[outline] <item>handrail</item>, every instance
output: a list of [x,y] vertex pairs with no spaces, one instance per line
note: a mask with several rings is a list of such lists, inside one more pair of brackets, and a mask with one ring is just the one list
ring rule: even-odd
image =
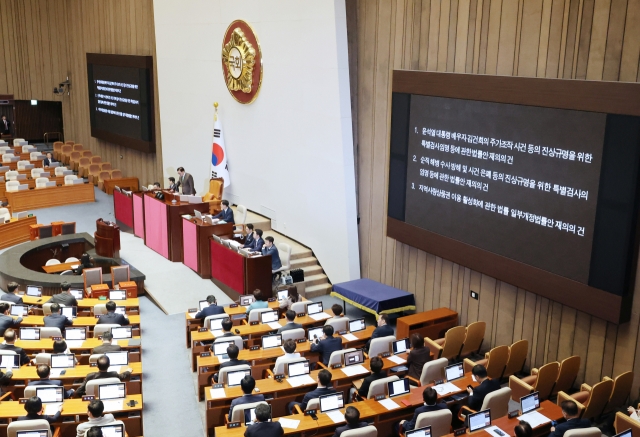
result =
[[59,141],[64,141],[62,132],[46,132],[48,133],[44,133],[43,139],[46,145],[47,142],[48,144],[47,137],[50,135],[57,134],[58,140]]

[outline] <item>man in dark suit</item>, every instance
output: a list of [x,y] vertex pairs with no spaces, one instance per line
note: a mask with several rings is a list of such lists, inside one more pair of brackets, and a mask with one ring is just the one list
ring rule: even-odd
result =
[[48,167],[52,164],[50,163],[58,162],[53,159],[51,152],[47,152],[46,155],[45,159],[43,161],[43,165],[44,167]]
[[488,378],[486,368],[482,365],[475,365],[472,369],[472,373],[476,380],[481,384],[473,389],[467,388],[469,394],[468,403],[468,407],[475,411],[480,411],[485,397],[492,392],[500,389],[500,384],[499,380],[493,380]]
[[99,372],[96,372],[88,374],[82,384],[78,389],[75,394],[76,398],[86,395],[86,386],[88,382],[94,380],[98,379],[113,378],[117,378],[122,381],[130,377],[132,369],[128,368],[125,372],[121,373],[113,371],[107,371],[110,365],[110,361],[108,356],[104,355],[98,358],[97,365]]
[[368,351],[370,344],[372,339],[395,335],[392,327],[388,325],[388,319],[389,319],[387,314],[379,314],[376,330],[375,328],[373,332],[370,340],[369,340],[364,348]]
[[251,244],[248,248],[249,250],[257,252],[261,252],[262,249],[264,244],[264,240],[262,239],[263,231],[260,229],[255,229],[254,233],[253,234],[253,240]]
[[121,326],[129,325],[129,319],[125,316],[121,314],[115,313],[116,308],[117,306],[115,302],[111,301],[106,303],[107,314],[101,315],[96,324],[117,324]]
[[294,322],[296,315],[296,313],[292,310],[287,310],[285,314],[287,321],[285,325],[278,329],[277,334],[280,334],[285,331],[295,329],[301,328],[304,327],[300,324]]
[[72,320],[61,314],[61,308],[58,303],[54,303],[50,306],[51,314],[44,317],[43,321],[45,327],[55,327],[59,328],[61,333],[65,333],[65,327],[73,324]]
[[168,189],[173,192],[178,192],[180,184],[175,182],[175,178],[171,177],[168,178],[170,184]]
[[324,365],[328,365],[331,354],[336,351],[342,350],[342,342],[341,338],[333,337],[334,329],[332,325],[325,325],[323,328],[323,339],[321,340],[317,339],[311,344],[310,349],[311,352],[319,352],[321,361]]
[[[231,332],[233,325],[233,323],[229,317],[222,319],[221,326],[223,333],[221,336],[216,336],[216,340],[217,339],[224,337],[228,337],[237,335],[232,332]],[[211,350],[213,351],[213,347]]]
[[10,282],[7,286],[7,293],[3,294],[0,298],[0,300],[10,302],[17,304],[23,304],[23,298],[16,294],[16,292],[19,286],[16,282]]
[[234,220],[234,215],[233,211],[229,206],[229,202],[226,200],[222,200],[221,204],[222,206],[222,211],[219,213],[213,216],[213,218],[222,220],[228,223],[235,223]]
[[350,430],[365,427],[370,425],[366,422],[360,422],[360,414],[358,409],[352,406],[347,406],[344,416],[347,424],[339,427],[335,430],[333,437],[340,437],[343,432]]
[[399,426],[404,432],[412,430],[415,428],[418,416],[423,413],[428,412],[436,411],[438,410],[447,409],[447,405],[444,403],[437,403],[437,398],[438,396],[436,390],[431,387],[427,387],[423,392],[423,397],[424,405],[417,408],[414,412],[412,419],[408,421],[404,420],[400,421]]
[[293,414],[294,409],[295,405],[298,405],[302,411],[305,411],[310,400],[319,398],[321,396],[329,394],[336,393],[335,389],[330,386],[332,375],[328,370],[324,369],[318,373],[317,382],[318,385],[316,389],[312,391],[306,393],[301,403],[295,402],[290,402],[287,406],[289,414]]
[[[238,360],[239,348],[234,344],[232,344],[227,347],[227,353],[229,360],[219,365],[219,369],[224,369],[222,368],[240,365],[250,365],[250,362],[245,360]],[[215,373],[213,376],[214,381],[217,383],[218,381],[218,373]]]
[[0,349],[5,350],[9,350],[13,351],[20,356],[20,365],[22,366],[28,364],[30,360],[23,348],[15,346],[16,334],[13,329],[9,328],[4,332],[4,336],[5,344],[0,344]]
[[108,352],[116,352],[121,351],[121,346],[112,344],[113,334],[109,331],[105,331],[102,335],[103,344],[95,347],[90,354],[104,354]]
[[42,415],[43,407],[41,399],[35,396],[29,398],[24,405],[24,408],[28,415],[18,417],[17,421],[30,420],[45,420],[49,422],[51,431],[53,431],[52,423],[56,422],[60,420],[62,405],[58,406],[58,411],[53,415]]
[[0,121],[0,134],[6,135],[10,135],[11,124],[8,120],[6,116],[7,115],[2,115],[2,117]]
[[221,314],[225,314],[224,307],[217,305],[217,301],[214,295],[209,295],[206,299],[209,305],[209,306],[204,308],[195,315],[193,319],[203,319],[209,316]]
[[377,380],[387,377],[386,371],[383,371],[383,360],[379,357],[375,356],[370,358],[370,366],[372,373],[363,380],[361,385],[357,392],[358,396],[363,399],[366,399],[368,395],[371,383]]
[[58,294],[53,295],[49,301],[49,303],[56,303],[61,304],[67,306],[78,306],[78,303],[76,299],[69,291],[72,286],[66,281],[61,284],[61,288],[62,292]]
[[243,404],[264,401],[264,395],[262,394],[253,395],[252,393],[255,387],[255,381],[253,377],[247,374],[241,381],[240,385],[244,395],[240,397],[233,400],[230,407],[229,414],[229,420],[231,421],[233,409],[235,406]]
[[262,249],[262,255],[271,255],[272,268],[272,272],[281,268],[282,264],[280,259],[278,250],[274,243],[274,238],[270,236],[266,236],[264,246]]
[[250,247],[253,241],[254,241],[253,234],[254,228],[253,224],[246,224],[245,228],[247,233],[245,239],[245,241],[243,247],[246,248]]
[[177,169],[179,176],[179,182],[182,187],[182,195],[195,195],[196,193],[194,186],[193,176],[186,172],[182,166]]
[[10,315],[10,305],[7,303],[0,303],[0,337],[4,334],[7,329],[17,326],[22,322],[23,318],[19,317],[15,319]]
[[567,400],[561,403],[562,415],[566,421],[558,424],[551,428],[551,432],[549,437],[562,437],[566,431],[574,429],[591,427],[591,422],[587,419],[581,419],[578,407],[575,402]]
[[271,415],[271,407],[268,405],[260,404],[255,409],[256,422],[252,425],[246,428],[244,435],[246,437],[278,437],[284,435],[284,430],[279,422],[269,422]]
[[[45,364],[41,364],[37,366],[37,373],[40,379],[38,380],[32,380],[26,385],[33,386],[50,385],[63,387],[63,384],[61,380],[53,380],[49,379],[50,375],[50,367]],[[67,399],[76,391],[71,389],[69,390],[65,390],[64,394],[64,398]]]

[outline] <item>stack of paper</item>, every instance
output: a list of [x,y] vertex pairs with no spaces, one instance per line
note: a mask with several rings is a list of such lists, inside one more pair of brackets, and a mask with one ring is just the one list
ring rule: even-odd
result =
[[361,365],[350,365],[352,366],[348,366],[341,369],[347,376],[351,377],[356,375],[361,374],[369,373],[369,371]]
[[109,412],[123,410],[124,404],[124,399],[117,399],[115,400],[105,400],[103,401],[104,409],[105,412]]
[[210,391],[210,396],[212,399],[216,399],[225,398],[226,396],[226,394],[224,388],[211,388]]
[[346,333],[348,334],[344,334],[343,337],[345,339],[348,341],[355,341],[359,338],[354,335],[350,333]]
[[339,410],[334,410],[326,413],[329,418],[335,423],[340,423],[345,421],[345,419],[343,413]]
[[453,384],[449,382],[445,382],[447,383],[440,384],[433,387],[437,393],[441,396],[444,396],[450,393],[459,392],[460,388]]
[[311,315],[308,316],[317,321],[318,321],[326,319],[331,317],[330,315],[325,312],[315,314]]
[[65,369],[51,369],[50,371],[50,375],[54,377],[57,377],[61,375],[61,372]]
[[396,355],[392,355],[386,358],[390,359],[389,360],[397,364],[401,364],[406,363],[406,360]]
[[312,384],[316,382],[308,375],[302,375],[300,376],[299,376],[287,378],[287,380],[292,387],[298,387],[307,384]]
[[388,410],[392,410],[401,407],[397,403],[390,399],[383,399],[378,402]]
[[549,418],[536,411],[532,411],[521,416],[517,419],[528,422],[532,428],[536,428],[538,426],[551,422]]
[[61,411],[62,403],[47,403],[45,407],[45,411],[44,414],[47,415],[55,415],[60,409]]
[[301,420],[295,420],[284,418],[279,418],[277,420],[283,428],[297,429],[299,425],[300,421]]
[[[496,426],[491,426],[483,429],[493,437],[506,437],[510,434],[507,433],[503,430]],[[501,432],[503,434],[499,434],[496,430]]]
[[276,330],[282,327],[278,322],[270,322],[266,324],[271,328]]

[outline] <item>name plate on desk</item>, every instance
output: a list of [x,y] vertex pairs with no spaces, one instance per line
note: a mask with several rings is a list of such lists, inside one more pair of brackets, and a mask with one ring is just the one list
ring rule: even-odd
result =
[[455,437],[462,435],[466,433],[466,426],[465,428],[461,428],[456,430],[454,430],[454,436],[457,436]]
[[347,334],[348,331],[346,330],[342,330],[338,332],[339,335],[343,335]]
[[200,357],[204,358],[205,357],[209,357],[211,356],[211,352],[202,352],[200,355]]
[[385,358],[390,356],[391,354],[389,352],[385,352],[378,355],[378,356],[382,358]]
[[297,317],[305,317],[306,315],[306,313],[299,313],[298,312]]
[[261,349],[260,348],[260,346],[256,346],[258,345],[254,346],[251,346],[250,349],[252,351]]
[[230,422],[228,423],[227,424],[227,429],[235,428],[239,428],[241,426],[241,422]]
[[317,410],[316,409],[312,409],[310,410],[306,410],[304,413],[305,416],[315,415],[317,412]]
[[519,411],[517,410],[515,411],[509,412],[508,414],[508,418],[511,419],[518,416],[519,415]]
[[189,313],[197,313],[198,311],[198,309],[196,308],[190,308],[186,311]]
[[62,340],[62,337],[56,336],[55,337],[51,337],[52,340],[54,341],[58,341]]
[[275,302],[276,300],[276,298],[274,297],[270,297],[272,298],[268,298],[268,302]]
[[223,384],[219,383],[218,384],[214,384],[212,387],[215,389],[218,388],[222,388],[224,387]]
[[95,400],[95,396],[93,395],[87,395],[82,397],[82,401],[90,401]]
[[333,369],[335,369],[342,368],[342,364],[338,363],[336,364],[334,364],[330,367]]
[[282,382],[280,381],[284,380],[285,376],[284,374],[276,374],[275,376],[274,374],[274,379],[279,382]]
[[27,402],[29,398],[20,398],[19,400],[19,404],[26,404],[26,402]]
[[305,338],[301,338],[296,340],[298,344],[299,343],[303,343],[307,342],[307,339]]
[[204,327],[203,328],[199,328],[198,331],[199,332],[204,332],[208,331],[208,328]]
[[229,305],[229,308],[237,308],[239,305],[237,303],[233,303]]
[[386,398],[386,395],[382,394],[380,394],[375,396],[375,400],[378,401],[382,400]]
[[261,322],[257,321],[254,321],[250,322],[251,327],[252,326],[257,325]]
[[433,381],[434,385],[439,385],[444,383],[444,380],[440,379],[441,380],[435,380]]

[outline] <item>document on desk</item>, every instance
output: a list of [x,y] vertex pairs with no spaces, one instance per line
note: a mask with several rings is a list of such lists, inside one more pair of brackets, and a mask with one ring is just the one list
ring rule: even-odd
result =
[[223,388],[211,388],[210,391],[210,396],[212,399],[216,399],[225,398],[226,396],[225,389]]
[[84,342],[84,340],[66,340],[66,345],[67,343],[68,348],[72,349],[75,348],[81,348]]
[[[491,426],[483,429],[493,437],[505,437],[509,435],[508,433],[496,426]],[[495,431],[499,431],[503,434],[500,434]]]
[[106,412],[119,411],[124,409],[124,399],[119,399],[115,400],[103,400],[104,410]]
[[369,373],[369,371],[361,365],[353,365],[345,367],[344,367],[339,370],[342,370],[344,374],[350,377],[361,374]]
[[266,324],[272,329],[276,330],[282,327],[278,322],[270,322]]
[[47,415],[54,415],[61,409],[62,405],[62,403],[47,403],[45,407],[45,410],[44,414]]
[[50,376],[57,377],[61,376],[61,372],[66,369],[51,369],[50,372]]
[[190,318],[194,318],[197,313],[198,312],[189,312],[188,315]]
[[551,419],[536,411],[533,411],[518,417],[518,420],[522,420],[528,422],[533,429],[541,425],[551,422]]
[[406,363],[406,360],[396,355],[392,355],[386,358],[397,364],[401,364]]
[[354,341],[358,340],[358,337],[350,333],[346,333],[348,334],[343,334],[342,336],[345,340],[350,341]]
[[331,317],[330,315],[324,312],[319,313],[310,315],[308,316],[317,321],[323,320]]
[[459,392],[460,388],[453,384],[449,382],[445,382],[447,383],[440,384],[433,387],[438,394],[438,395],[442,396],[446,395],[450,393]]
[[283,428],[296,429],[297,429],[300,423],[300,420],[295,420],[284,418],[279,418],[277,420]]
[[215,338],[219,337],[224,335],[224,331],[220,329],[218,330],[212,330],[211,333]]
[[400,405],[399,405],[391,399],[383,399],[379,401],[378,402],[388,410],[392,410],[395,409],[400,408]]
[[329,418],[335,423],[340,423],[345,421],[345,419],[343,413],[339,410],[334,410],[326,413]]
[[316,382],[308,375],[300,375],[302,376],[298,376],[287,378],[287,380],[292,387],[298,387],[304,385],[314,384]]

